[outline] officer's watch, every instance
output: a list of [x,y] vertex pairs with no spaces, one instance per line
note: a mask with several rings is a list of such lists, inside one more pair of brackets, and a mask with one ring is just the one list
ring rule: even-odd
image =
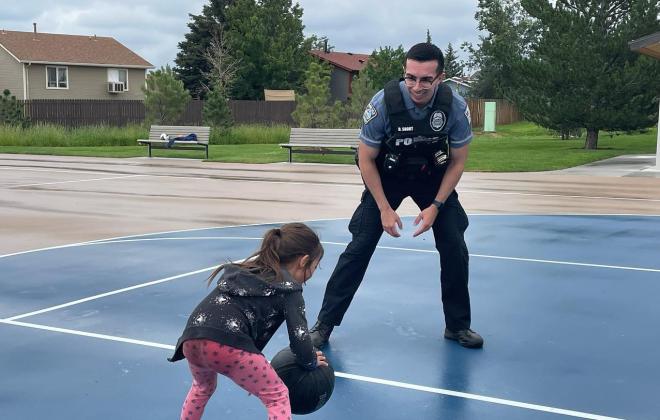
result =
[[442,209],[443,208],[445,203],[442,201],[436,200],[434,199],[432,203],[438,210],[438,211]]

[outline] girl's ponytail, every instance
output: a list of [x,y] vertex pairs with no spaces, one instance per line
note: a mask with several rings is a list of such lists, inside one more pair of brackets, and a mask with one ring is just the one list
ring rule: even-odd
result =
[[[303,255],[309,255],[309,266],[322,258],[324,251],[319,238],[313,230],[303,223],[289,223],[277,228],[271,229],[265,233],[259,250],[247,258],[239,265],[244,268],[257,271],[267,278],[274,278],[276,282],[282,280],[281,268]],[[215,270],[208,279],[209,286],[215,276],[226,266],[222,265]]]

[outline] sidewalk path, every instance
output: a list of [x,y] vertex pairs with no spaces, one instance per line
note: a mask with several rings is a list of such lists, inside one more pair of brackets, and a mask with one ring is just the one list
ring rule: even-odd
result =
[[660,166],[655,166],[656,155],[623,155],[595,162],[588,164],[562,170],[554,171],[551,173],[563,174],[605,176],[614,176],[621,177],[625,176],[648,177],[660,178]]

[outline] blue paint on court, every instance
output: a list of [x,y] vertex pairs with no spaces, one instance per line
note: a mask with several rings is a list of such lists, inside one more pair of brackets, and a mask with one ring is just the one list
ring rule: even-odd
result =
[[[412,239],[412,219],[407,217],[402,238],[383,237],[360,289],[341,326],[336,329],[326,354],[336,371],[371,378],[381,383],[338,377],[333,398],[309,419],[439,419],[545,419],[566,417],[552,409],[572,410],[575,417],[594,418],[659,419],[657,351],[660,339],[657,326],[660,319],[660,217],[609,216],[471,216],[467,239],[471,254],[471,290],[474,328],[487,340],[484,350],[467,350],[441,337],[444,326],[440,301],[439,264],[430,234]],[[268,224],[148,235],[29,253],[0,258],[0,320],[18,316],[19,322],[173,346],[192,308],[208,291],[205,285],[206,271],[25,316],[21,315],[137,285],[210,267],[227,260],[244,258],[253,252]],[[176,418],[191,380],[185,362],[173,364],[166,361],[171,352],[163,348],[9,324],[0,322],[2,377],[0,381],[0,411],[6,419],[134,418],[147,419]],[[314,323],[328,277],[349,238],[345,220],[309,222],[325,242],[326,255],[316,276],[305,287],[308,321]],[[253,419],[266,417],[260,402],[224,378],[207,408],[207,418]],[[288,344],[285,328],[280,329],[264,353],[269,357]],[[462,396],[447,395],[447,391],[463,392]]]

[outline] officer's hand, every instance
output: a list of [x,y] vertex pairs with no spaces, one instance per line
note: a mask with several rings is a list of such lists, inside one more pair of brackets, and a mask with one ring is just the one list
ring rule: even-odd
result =
[[391,208],[381,211],[381,220],[384,231],[390,235],[394,237],[400,237],[400,233],[397,231],[397,225],[400,230],[403,227],[402,222],[397,213]]
[[438,214],[438,210],[436,206],[432,205],[421,211],[414,221],[415,226],[419,225],[419,228],[414,232],[413,237],[415,237],[425,232],[431,228]]

